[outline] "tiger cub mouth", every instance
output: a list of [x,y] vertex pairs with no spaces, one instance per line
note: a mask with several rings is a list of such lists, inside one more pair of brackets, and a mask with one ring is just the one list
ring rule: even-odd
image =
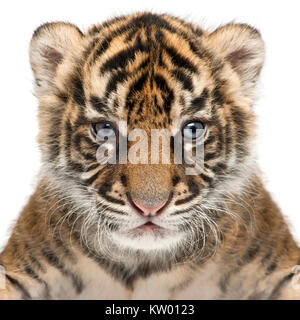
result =
[[142,230],[146,232],[151,230],[160,229],[162,228],[156,224],[152,223],[154,222],[149,221],[144,224],[138,227],[138,229]]

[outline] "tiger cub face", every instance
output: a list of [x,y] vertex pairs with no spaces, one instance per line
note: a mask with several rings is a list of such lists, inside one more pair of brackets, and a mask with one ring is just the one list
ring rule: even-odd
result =
[[[252,160],[251,143],[253,139],[254,116],[252,110],[255,83],[262,67],[264,56],[263,41],[256,30],[246,25],[232,24],[224,26],[211,33],[191,24],[170,16],[145,13],[119,17],[91,27],[84,35],[76,26],[64,23],[52,23],[44,25],[37,29],[31,42],[30,59],[36,82],[36,92],[40,105],[39,119],[40,125],[39,141],[43,159],[44,174],[50,185],[72,205],[71,213],[81,221],[80,234],[89,246],[109,254],[119,251],[153,256],[153,252],[176,255],[197,250],[204,247],[208,236],[213,234],[217,243],[219,209],[225,196],[241,192],[245,180],[251,174]],[[201,170],[187,174],[188,163],[173,160],[177,151],[195,150],[199,146],[204,148],[201,154]],[[159,129],[162,137],[168,136],[167,148],[152,148],[151,132]],[[108,148],[100,157],[99,147],[105,143]],[[104,156],[115,158],[113,162],[102,162]],[[183,142],[175,151],[174,140]],[[170,157],[170,161],[162,162],[164,156]],[[130,162],[130,153],[135,160]]]

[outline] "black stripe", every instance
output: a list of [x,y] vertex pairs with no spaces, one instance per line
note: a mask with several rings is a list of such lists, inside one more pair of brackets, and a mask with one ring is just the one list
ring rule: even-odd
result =
[[22,299],[28,300],[32,298],[31,297],[27,289],[17,280],[7,274],[6,273],[6,277],[9,281],[16,289],[22,293]]
[[99,57],[104,54],[106,50],[107,50],[112,40],[117,36],[119,36],[129,31],[132,32],[132,27],[135,30],[139,29],[138,28],[146,25],[147,26],[154,24],[159,25],[161,29],[162,28],[166,29],[171,32],[176,32],[176,30],[171,27],[163,18],[157,15],[149,14],[150,15],[146,14],[145,15],[137,17],[133,19],[123,26],[122,26],[111,33],[104,39],[102,41],[98,46],[98,47],[94,54],[92,59],[92,63],[94,63],[98,57]]
[[198,185],[193,182],[188,182],[188,188],[190,192],[196,195],[200,194],[199,193],[199,189]]
[[98,46],[91,60],[91,64],[93,64],[96,60],[99,57],[107,50],[110,44],[110,43],[116,34],[115,32],[114,34],[113,34],[101,41],[101,42]]
[[118,71],[112,75],[106,87],[105,94],[106,97],[109,97],[110,93],[116,91],[117,87],[118,84],[122,82],[127,78],[128,74],[123,70],[120,70]]
[[88,136],[84,135],[83,134],[82,138],[84,141],[92,147],[94,148],[98,148],[99,144],[98,146],[98,143],[97,143]]
[[180,177],[179,176],[175,176],[173,177],[172,178],[172,185],[175,186],[180,182]]
[[270,300],[278,299],[280,296],[280,292],[282,289],[284,287],[289,283],[295,274],[296,273],[291,273],[287,275],[279,281],[271,293],[269,297],[269,301]]
[[133,22],[135,26],[140,28],[143,27],[149,27],[153,25],[155,25],[160,28],[165,29],[173,33],[177,32],[176,31],[164,18],[162,15],[160,15],[149,13],[145,13],[140,16],[136,17],[133,21]]
[[212,185],[213,179],[206,175],[202,173],[199,175],[207,184],[208,182],[208,185]]
[[145,68],[149,65],[150,61],[150,57],[149,56],[141,62],[136,68],[133,72],[134,73],[135,73]]
[[55,254],[54,252],[47,250],[47,251],[43,248],[42,253],[48,263],[52,266],[60,271],[62,275],[67,276],[72,279],[72,283],[78,295],[82,292],[83,288],[83,284],[81,279],[76,275],[69,270],[65,269],[65,266],[61,263],[59,259]]
[[125,175],[122,175],[120,179],[123,186],[126,187],[127,187],[127,179]]
[[199,188],[197,184],[196,185],[193,181],[189,181],[191,182],[188,182],[188,190],[193,194],[183,199],[180,199],[175,202],[175,205],[181,205],[185,203],[187,203],[194,199],[195,197],[199,195]]
[[94,35],[101,32],[103,29],[114,25],[115,24],[125,20],[126,18],[127,20],[127,16],[118,16],[104,22],[100,25],[94,25],[88,32],[89,35]]
[[178,215],[183,214],[189,212],[190,212],[191,209],[189,208],[184,210],[179,210],[172,213],[169,215]]
[[[256,240],[253,240],[247,248],[242,257],[239,258],[237,262],[237,266],[233,268],[222,276],[219,282],[219,285],[221,289],[224,293],[226,292],[232,276],[236,273],[240,271],[242,267],[243,267],[255,259],[260,250],[260,246],[256,243]],[[231,258],[231,255],[228,256]]]
[[49,161],[53,161],[59,156],[60,152],[60,142],[61,130],[62,124],[61,126],[62,120],[62,114],[65,109],[63,105],[60,105],[56,110],[55,114],[53,113],[51,117],[51,121],[48,122],[50,126],[48,136],[49,134],[49,141],[50,139],[52,144],[48,145],[49,151]]
[[239,138],[240,138],[244,139],[247,134],[247,131],[243,128],[245,128],[245,122],[246,122],[248,117],[244,111],[243,111],[238,107],[235,106],[231,108],[231,113],[233,122],[234,122],[238,129],[237,134],[238,132]]
[[268,264],[266,268],[266,273],[264,274],[268,275],[272,274],[277,268],[278,267],[278,263],[280,260],[280,258],[284,253],[287,249],[287,246],[288,238],[285,238],[281,244],[282,244],[282,248],[281,246],[279,253],[278,251],[274,257],[273,254],[275,251],[275,250],[277,247],[271,242],[272,247],[271,247],[270,251],[267,252],[261,261],[264,266],[267,262]]
[[69,159],[68,163],[69,169],[70,167],[73,171],[80,172],[80,173],[84,171],[84,168],[82,164],[75,162]]
[[147,73],[143,73],[139,79],[133,83],[130,89],[129,94],[130,95],[132,96],[133,95],[139,91],[141,91],[143,88],[146,82],[147,78]]
[[94,181],[98,178],[98,176],[101,171],[100,169],[99,171],[98,171],[93,175],[89,178],[84,180],[84,183],[87,185],[92,185]]
[[34,270],[28,266],[25,266],[24,270],[28,275],[39,283],[43,285],[44,287],[44,297],[47,301],[48,300],[51,298],[50,293],[49,287],[47,283],[42,279],[38,276]]
[[[97,144],[92,140],[88,137],[79,133],[78,133],[73,136],[72,146],[73,145],[76,151],[78,151],[83,158],[88,161],[95,161],[96,159],[96,149],[100,146]],[[88,148],[86,147],[90,147],[92,153],[89,153],[82,150],[84,150]],[[81,143],[82,141],[86,142],[88,146],[82,146]]]
[[93,95],[90,98],[90,103],[95,110],[101,113],[102,112],[106,112],[107,110],[107,106],[104,102],[103,99],[100,98]]
[[75,263],[77,260],[69,248],[67,247],[65,242],[63,242],[60,235],[58,235],[54,237],[53,238],[55,242],[58,247],[58,249],[62,251],[65,257],[69,259],[71,262]]
[[171,105],[174,99],[174,95],[173,90],[171,90],[166,81],[161,75],[158,74],[154,76],[154,80],[157,87],[158,88],[163,91],[164,95],[165,94],[163,98],[164,98],[164,103],[163,107],[166,113],[169,113],[171,108]]
[[134,37],[138,31],[137,29],[132,29],[134,30],[130,31],[126,37],[126,41],[130,42]]
[[219,281],[219,286],[222,292],[225,293],[226,293],[230,280],[231,276],[236,272],[237,272],[238,268],[234,268],[236,269],[233,269],[226,273],[222,275]]
[[109,165],[106,166],[98,171],[93,175],[89,178],[84,180],[84,183],[87,185],[92,185],[93,183],[99,176],[101,174],[107,169],[109,168]]
[[[123,83],[128,77],[128,72],[126,72],[123,70],[119,70],[113,74],[110,79],[107,85],[105,92],[105,96],[108,97],[109,97],[110,93],[116,91],[117,87],[117,86],[119,83]],[[137,75],[138,71],[142,70],[149,64],[150,60],[150,58],[148,57],[141,62],[139,66],[138,65],[132,73]]]
[[39,261],[32,255],[31,251],[31,247],[26,243],[24,244],[26,253],[28,256],[32,264],[39,270],[43,272],[45,272],[45,270]]
[[98,192],[100,195],[108,201],[114,203],[122,205],[125,205],[125,202],[122,200],[114,198],[108,195],[108,194],[106,193],[111,191],[111,184],[105,183],[99,188]]
[[67,119],[64,125],[65,140],[64,147],[65,145],[65,150],[67,154],[67,158],[69,159],[71,158],[70,153],[71,140],[72,132],[72,127],[70,122],[69,119]]
[[159,104],[158,105],[157,97],[154,93],[153,97],[153,101],[155,108],[156,106],[156,111],[155,109],[156,113],[158,111],[161,115],[163,112],[163,111]]
[[52,266],[60,270],[60,272],[63,268],[63,266],[60,262],[59,259],[55,254],[55,253],[50,251],[42,250],[42,253],[44,257],[45,257],[47,262]]
[[209,93],[207,89],[205,87],[204,89],[201,94],[201,95],[195,98],[191,101],[191,105],[189,109],[191,109],[196,112],[196,111],[200,111],[202,109],[206,106],[206,102],[209,96]]
[[89,165],[85,171],[85,172],[89,172],[99,167],[99,163],[94,163],[90,165]]
[[82,82],[80,78],[79,77],[75,77],[72,81],[74,87],[73,98],[76,103],[81,106],[85,106],[85,96]]
[[223,105],[225,100],[223,95],[220,90],[220,87],[218,86],[216,86],[212,92],[212,98],[213,98],[212,102],[214,105],[221,106]]
[[212,167],[210,167],[208,166],[210,170],[216,174],[222,174],[226,173],[227,167],[228,166],[224,163],[220,163],[222,162],[218,163]]
[[240,157],[240,161],[242,161],[242,158],[247,154],[248,150],[247,146],[244,144],[244,140],[247,138],[248,134],[246,127],[247,116],[245,112],[244,112],[240,109],[238,107],[234,106],[231,113],[233,122],[235,125],[234,127],[235,131],[235,136],[237,137],[235,147],[237,155]]
[[126,99],[127,103],[126,103],[128,111],[127,118],[128,122],[130,121],[131,115],[132,112],[135,106],[135,104],[133,100],[133,98],[138,91],[141,91],[145,84],[147,80],[147,73],[143,73],[140,77],[139,79],[132,83],[129,89],[129,91]]
[[226,116],[226,121],[225,130],[224,135],[225,133],[225,155],[228,159],[228,157],[232,150],[232,146],[233,140],[231,135],[232,133],[230,122],[230,121]]
[[219,157],[219,153],[217,152],[213,152],[211,153],[206,153],[204,156],[204,161],[207,161],[215,159]]
[[[112,40],[117,36],[119,36],[129,31],[129,35],[133,33],[138,30],[138,28],[146,28],[146,32],[150,33],[148,26],[155,25],[161,30],[167,30],[168,32],[177,34],[183,38],[188,44],[192,52],[200,58],[202,59],[206,57],[212,58],[213,57],[211,53],[201,47],[201,51],[200,51],[198,43],[191,39],[191,37],[181,30],[178,30],[174,28],[164,19],[162,15],[156,15],[147,13],[140,16],[134,18],[126,24],[117,29],[109,34],[106,38],[102,40],[95,52],[92,58],[91,63],[95,62],[97,58],[104,54],[108,48]],[[162,43],[162,34],[160,30],[159,33],[160,37],[156,37],[157,42]],[[96,27],[94,33],[98,33],[99,27]],[[94,46],[90,50],[91,52]]]
[[266,275],[270,275],[271,274],[277,269],[278,265],[277,259],[275,259],[267,266],[266,271]]
[[204,156],[204,162],[218,158],[220,156],[223,149],[224,140],[222,127],[221,126],[216,116],[213,120],[215,124],[211,125],[211,129],[214,125],[217,129],[217,133],[215,135],[216,144],[214,148],[216,150],[213,152],[205,153]]
[[64,92],[60,91],[57,93],[56,92],[56,97],[60,99],[63,104],[67,103],[67,102],[69,98],[68,94]]
[[193,73],[197,73],[197,69],[188,59],[184,57],[175,50],[174,48],[170,47],[165,47],[164,49],[170,57],[172,61],[173,64],[180,68],[183,68],[188,70]]
[[194,88],[193,87],[192,79],[191,79],[190,75],[186,75],[185,73],[178,69],[171,71],[172,75],[176,78],[175,79],[182,83],[184,89],[192,92]]
[[102,226],[107,230],[114,231],[118,231],[120,227],[118,223],[117,224],[116,219],[117,218],[106,215],[100,215],[99,218],[101,226]]
[[266,262],[269,261],[269,260],[273,254],[275,250],[275,246],[273,244],[269,249],[268,251],[262,259],[261,262],[264,266]]
[[148,46],[142,43],[139,38],[138,38],[133,47],[131,47],[125,50],[120,51],[111,58],[104,63],[100,69],[100,73],[102,73],[113,70],[122,69],[131,61],[133,61],[135,57],[138,52],[146,52],[149,50]]
[[123,212],[115,209],[110,208],[106,211],[114,213],[121,215],[125,215],[127,214]]
[[241,267],[249,263],[254,260],[258,253],[259,253],[260,249],[260,248],[259,244],[255,243],[256,240],[253,240],[242,257],[239,259],[238,263],[239,267]]
[[[77,108],[76,112],[78,113],[78,116],[75,121],[73,125],[73,128],[74,130],[79,128],[80,126],[84,126],[89,123],[90,120],[86,118],[85,113],[84,115],[84,110],[81,108]],[[75,110],[74,111],[75,113]]]
[[207,146],[215,142],[216,138],[214,135],[210,135],[205,141],[204,143],[206,147]]

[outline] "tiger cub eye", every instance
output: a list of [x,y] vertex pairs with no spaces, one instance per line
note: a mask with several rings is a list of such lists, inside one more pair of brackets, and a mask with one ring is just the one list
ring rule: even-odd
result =
[[103,140],[106,138],[111,138],[116,136],[116,129],[114,125],[110,122],[106,121],[103,121],[99,122],[92,124],[92,128],[93,132],[97,138]]
[[184,138],[195,140],[199,138],[204,135],[205,125],[200,121],[193,121],[186,123],[182,129],[182,133]]

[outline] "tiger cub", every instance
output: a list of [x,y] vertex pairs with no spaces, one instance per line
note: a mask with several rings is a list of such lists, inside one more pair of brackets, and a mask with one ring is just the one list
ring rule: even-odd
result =
[[264,44],[259,32],[246,24],[228,24],[211,32],[172,16],[145,12],[118,17],[91,27],[85,34],[72,24],[61,22],[43,24],[35,31],[30,44],[30,60],[36,84],[36,92],[39,102],[39,144],[42,156],[42,164],[37,187],[16,223],[6,246],[0,256],[2,286],[0,290],[0,299],[300,299],[299,276],[300,252],[280,212],[263,185],[253,152],[255,121],[253,106],[255,86],[264,61]]

